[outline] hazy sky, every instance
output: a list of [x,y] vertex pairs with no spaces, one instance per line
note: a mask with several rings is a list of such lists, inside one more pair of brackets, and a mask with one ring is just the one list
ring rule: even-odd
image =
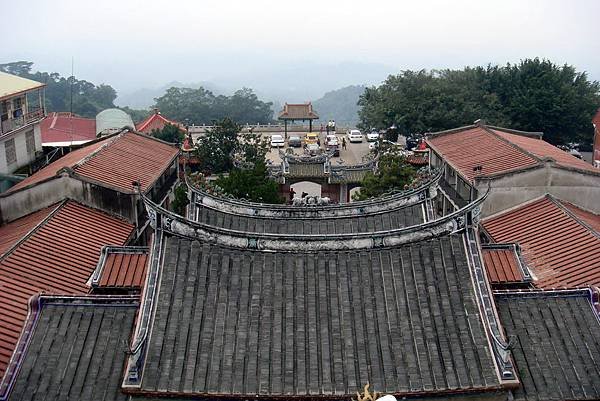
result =
[[[264,1],[102,0],[29,0],[7,2],[2,8],[0,62],[22,59],[34,61],[37,69],[70,75],[72,56],[75,61],[75,74],[78,78],[107,83],[123,91],[129,91],[142,87],[157,87],[174,80],[185,82],[244,80],[256,74],[268,79],[269,73],[287,69],[317,68],[346,62],[365,63],[366,70],[377,64],[384,70],[457,67],[517,61],[522,58],[540,56],[558,63],[568,63],[588,72],[593,79],[600,80],[600,0],[543,1],[459,1],[357,1],[341,0]],[[297,82],[288,82],[292,86],[302,86],[307,77],[300,74]]]

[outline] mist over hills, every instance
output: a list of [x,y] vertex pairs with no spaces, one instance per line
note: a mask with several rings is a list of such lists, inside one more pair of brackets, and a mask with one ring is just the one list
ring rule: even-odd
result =
[[332,118],[337,121],[352,122],[356,121],[356,117],[358,95],[364,90],[365,85],[373,85],[384,81],[389,74],[396,72],[396,68],[376,63],[346,62],[331,64],[307,62],[275,66],[266,65],[261,68],[252,67],[241,69],[236,73],[229,73],[193,83],[185,83],[173,81],[157,88],[143,88],[130,92],[120,93],[115,103],[120,106],[128,106],[135,109],[145,109],[154,104],[154,99],[163,95],[166,90],[173,86],[195,88],[202,87],[216,94],[231,95],[235,90],[245,87],[251,88],[261,100],[273,103],[274,114],[278,112],[284,103],[300,103],[312,100],[324,120]]
[[359,106],[357,105],[360,95],[365,91],[366,85],[352,85],[340,89],[328,92],[321,98],[313,102],[313,106],[319,115],[321,121],[327,121],[333,119],[340,125],[344,125],[355,126],[358,122],[358,114]]

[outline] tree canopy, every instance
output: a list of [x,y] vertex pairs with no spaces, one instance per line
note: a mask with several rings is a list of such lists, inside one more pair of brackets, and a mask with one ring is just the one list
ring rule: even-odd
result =
[[361,183],[361,190],[353,195],[353,200],[364,200],[380,196],[391,191],[400,190],[404,190],[413,180],[417,174],[416,170],[409,164],[406,161],[399,147],[382,144],[380,145],[379,158],[377,168],[374,173],[368,172]]
[[259,134],[249,133],[240,133],[241,129],[240,125],[228,118],[216,122],[214,128],[199,140],[196,147],[196,153],[200,162],[202,172],[214,174],[221,174],[216,181],[217,186],[227,194],[236,198],[241,198],[256,202],[269,203],[281,203],[283,200],[279,195],[277,182],[271,179],[268,173],[266,156],[269,149],[269,142]]
[[174,143],[180,143],[184,140],[184,135],[181,129],[175,125],[167,123],[161,130],[155,129],[151,131],[151,135],[157,138],[167,142]]
[[272,179],[269,178],[267,168],[264,162],[259,162],[251,168],[235,168],[226,176],[221,176],[216,180],[216,184],[224,190],[228,194],[235,197],[249,200],[255,202],[275,204],[279,204],[284,201],[279,194],[278,183]]
[[156,99],[155,107],[159,108],[162,114],[173,120],[198,124],[209,124],[216,120],[221,120],[226,117],[243,124],[268,123],[272,121],[272,102],[261,102],[251,89],[247,88],[240,89],[230,96],[219,95],[215,96],[212,92],[201,87],[197,89],[170,87],[164,95]]
[[600,105],[600,83],[589,81],[585,72],[577,72],[574,67],[567,65],[559,66],[549,61],[536,58],[523,60],[518,64],[508,64],[504,66],[468,67],[462,70],[406,71],[391,76],[380,86],[367,88],[359,100],[359,115],[362,128],[385,128],[396,125],[402,134],[419,134],[454,128],[470,124],[481,117],[491,124],[529,131],[543,131],[545,139],[554,144],[581,141],[589,142],[593,133],[591,118]]
[[37,72],[32,72],[33,63],[26,61],[20,61],[3,64],[0,64],[0,71],[1,71],[46,84],[45,94],[46,108],[47,112],[60,111],[71,111],[71,94],[72,96],[72,112],[83,117],[93,118],[102,110],[115,107],[114,102],[117,96],[116,92],[111,86],[103,84],[97,85],[84,80],[78,80],[74,77],[70,77],[66,78],[57,73]]

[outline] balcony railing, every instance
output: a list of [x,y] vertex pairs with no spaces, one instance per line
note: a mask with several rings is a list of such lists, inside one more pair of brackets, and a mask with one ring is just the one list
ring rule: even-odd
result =
[[44,108],[40,108],[31,111],[18,117],[12,118],[1,122],[1,135],[12,131],[39,120],[44,117]]

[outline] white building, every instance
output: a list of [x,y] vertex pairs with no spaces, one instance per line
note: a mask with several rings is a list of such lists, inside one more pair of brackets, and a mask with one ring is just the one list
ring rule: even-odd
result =
[[40,123],[45,116],[44,103],[44,84],[2,72],[0,72],[0,191],[7,189],[9,183],[5,181],[7,175],[11,174],[20,168],[33,162],[42,153],[42,145]]

